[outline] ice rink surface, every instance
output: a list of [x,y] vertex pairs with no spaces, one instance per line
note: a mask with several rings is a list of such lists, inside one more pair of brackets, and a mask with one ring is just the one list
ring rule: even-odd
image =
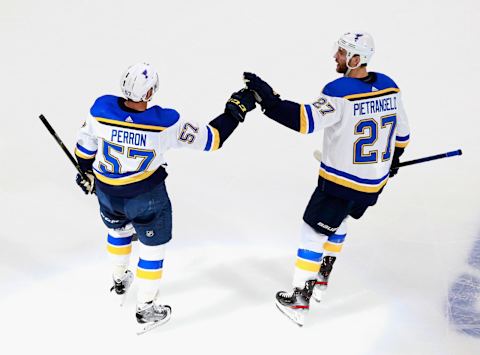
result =
[[[480,228],[478,83],[480,79],[478,1],[276,1],[150,1],[96,0],[60,1],[4,0],[0,3],[1,85],[2,117],[0,167],[0,342],[2,354],[190,354],[370,354],[469,355],[480,354]],[[145,59],[159,70],[160,88],[152,103],[177,109],[184,118],[206,123],[222,112],[228,95],[242,87],[241,74],[246,70],[258,73],[286,99],[306,103],[314,101],[326,83],[338,77],[332,55],[333,42],[347,30],[368,30],[376,40],[376,52],[368,68],[391,75],[400,86],[412,129],[412,138],[404,160],[463,148],[464,156],[404,168],[388,185],[377,204],[359,221],[351,221],[345,246],[337,262],[325,302],[313,305],[305,327],[297,327],[274,308],[274,292],[290,287],[302,213],[316,183],[318,166],[311,153],[322,145],[322,133],[303,137],[265,118],[259,109],[251,113],[222,149],[216,152],[170,151],[167,185],[174,209],[174,237],[167,250],[161,293],[162,300],[174,308],[170,323],[142,337],[134,334],[134,294],[122,310],[115,307],[108,295],[110,271],[105,249],[106,232],[99,217],[96,198],[84,196],[74,183],[75,171],[37,118],[43,112],[69,147],[73,148],[77,132],[96,97],[107,93],[119,95],[119,78],[126,66]]]

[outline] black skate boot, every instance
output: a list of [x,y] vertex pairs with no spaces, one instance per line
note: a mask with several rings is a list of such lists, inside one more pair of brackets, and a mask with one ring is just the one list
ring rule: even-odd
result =
[[313,294],[312,295],[313,299],[317,302],[321,302],[328,286],[328,280],[331,272],[333,268],[333,265],[336,259],[336,256],[325,256],[322,261],[321,265],[320,270],[317,277],[317,281],[313,290]]
[[310,300],[316,280],[310,280],[305,283],[305,287],[302,289],[298,288],[294,288],[293,292],[288,293],[285,291],[281,291],[276,294],[276,305],[278,309],[299,326],[303,326],[304,322],[305,315],[308,313]]
[[119,279],[113,279],[114,285],[110,288],[110,292],[118,299],[121,307],[124,303],[126,298],[127,293],[133,281],[133,274],[130,270],[126,270],[124,275],[123,278]]
[[136,318],[137,322],[139,325],[139,330],[137,333],[139,335],[151,330],[165,323],[170,319],[171,315],[171,307],[167,305],[162,305],[156,304],[153,300],[145,303],[137,305]]

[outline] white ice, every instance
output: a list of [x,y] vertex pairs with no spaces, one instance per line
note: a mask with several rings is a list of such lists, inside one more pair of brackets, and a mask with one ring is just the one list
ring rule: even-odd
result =
[[[442,354],[467,355],[480,354],[480,307],[479,303],[480,251],[472,251],[479,236],[479,111],[480,53],[479,3],[473,0],[443,1],[245,1],[6,0],[0,1],[0,99],[2,112],[0,133],[0,354],[190,354]],[[134,334],[134,295],[118,310],[108,297],[110,271],[105,248],[105,229],[99,217],[96,198],[84,196],[74,183],[75,171],[37,118],[43,112],[70,148],[74,146],[76,133],[96,96],[108,93],[119,95],[118,79],[126,66],[141,60],[149,61],[160,70],[160,88],[153,103],[176,109],[186,118],[206,123],[222,111],[228,95],[242,87],[241,75],[244,70],[257,72],[288,100],[311,103],[326,83],[336,78],[331,50],[336,37],[349,29],[370,31],[376,40],[377,50],[370,67],[393,77],[401,88],[413,132],[405,160],[462,148],[465,155],[403,169],[387,186],[379,201],[361,220],[350,223],[346,244],[336,266],[325,302],[314,306],[303,329],[288,321],[274,306],[274,292],[290,287],[302,213],[316,183],[318,166],[311,153],[321,147],[322,135],[301,136],[271,121],[256,109],[219,152],[170,151],[167,185],[174,208],[174,238],[167,251],[160,297],[174,309],[171,322],[141,338]]]

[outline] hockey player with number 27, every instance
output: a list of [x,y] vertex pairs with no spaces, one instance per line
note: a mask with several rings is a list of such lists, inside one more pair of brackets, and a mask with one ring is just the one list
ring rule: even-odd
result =
[[335,60],[337,64],[336,71],[344,76],[325,85],[320,97],[312,104],[300,104],[281,99],[267,83],[253,73],[244,73],[244,79],[249,89],[253,91],[257,100],[268,117],[291,129],[307,134],[324,129],[323,149],[317,186],[304,212],[303,221],[293,280],[293,292],[279,291],[276,296],[276,305],[288,317],[301,326],[309,309],[311,296],[319,302],[327,286],[332,267],[345,239],[348,216],[359,219],[369,207],[375,204],[388,179],[397,173],[399,160],[409,140],[409,128],[406,115],[403,108],[400,90],[393,80],[384,74],[367,71],[367,65],[374,52],[373,38],[368,34],[350,32],[341,36],[336,45]]
[[172,227],[172,210],[164,181],[167,176],[164,154],[170,148],[189,148],[213,152],[221,147],[249,111],[255,108],[255,100],[251,91],[244,89],[233,94],[226,104],[225,111],[206,125],[181,119],[177,111],[157,106],[146,107],[158,88],[158,74],[150,64],[139,63],[128,68],[121,80],[121,87],[125,98],[109,95],[98,97],[90,111],[91,115],[80,130],[75,152],[80,168],[89,176],[87,181],[77,174],[77,182],[86,194],[96,191],[102,219],[108,229],[107,248],[113,267],[113,285],[110,291],[119,298],[121,305],[134,277],[128,268],[132,245],[132,236],[135,231],[139,239],[139,257],[136,273],[138,286],[136,318],[140,326],[140,334],[170,320],[171,308],[158,302],[159,281],[162,277],[165,249],[171,237]]

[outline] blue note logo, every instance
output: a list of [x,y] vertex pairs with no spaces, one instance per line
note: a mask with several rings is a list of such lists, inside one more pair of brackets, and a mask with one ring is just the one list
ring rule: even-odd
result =
[[451,286],[448,294],[447,315],[450,322],[457,331],[480,339],[480,249],[480,237],[475,242],[466,266],[464,272],[458,276]]
[[357,42],[359,38],[363,36],[363,34],[355,34],[355,38],[354,41]]
[[148,73],[146,69],[142,72],[142,75],[146,76],[145,77],[145,79],[148,79]]

